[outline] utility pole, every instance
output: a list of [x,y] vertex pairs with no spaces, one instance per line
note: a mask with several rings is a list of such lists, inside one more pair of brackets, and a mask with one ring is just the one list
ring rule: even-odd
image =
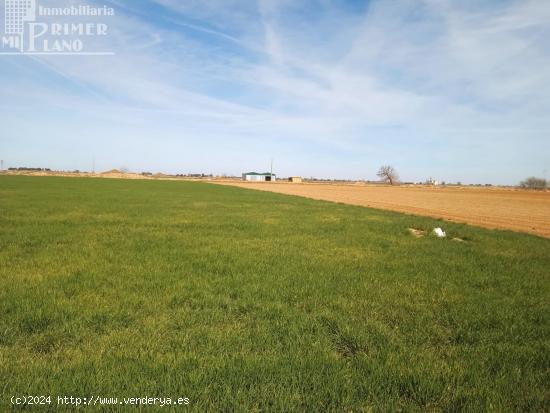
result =
[[270,174],[272,180],[273,177],[273,158],[271,158],[271,163]]
[[93,158],[92,173],[95,174],[95,155]]
[[0,160],[0,171],[3,171],[4,169],[4,165],[3,167],[4,163],[4,160]]

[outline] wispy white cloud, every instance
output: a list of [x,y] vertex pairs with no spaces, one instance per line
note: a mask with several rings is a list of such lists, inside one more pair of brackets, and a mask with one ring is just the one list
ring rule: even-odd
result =
[[[185,2],[154,0],[169,13],[145,19],[146,9],[133,14],[127,5],[117,17],[105,46],[115,47],[117,56],[101,58],[75,58],[41,57],[33,62],[11,62],[2,69],[17,81],[2,81],[2,94],[10,99],[11,112],[1,115],[15,125],[30,120],[14,114],[31,102],[49,107],[63,107],[78,111],[83,127],[93,119],[95,132],[125,142],[150,142],[146,134],[155,134],[157,144],[198,153],[207,150],[232,152],[224,142],[233,142],[238,151],[233,154],[239,162],[279,155],[296,161],[281,172],[372,178],[379,163],[394,162],[411,180],[439,174],[441,179],[511,181],[549,167],[549,154],[550,111],[550,48],[545,41],[550,31],[550,12],[537,1],[512,1],[465,7],[450,1],[395,2],[372,1],[367,8],[356,10],[338,2],[243,1]],[[503,164],[514,161],[517,170],[503,167],[480,173],[480,166],[490,153]],[[224,172],[239,173],[239,164],[225,163]],[[216,169],[220,164],[204,159],[204,169]],[[73,127],[65,129],[60,119],[58,133],[74,133]],[[361,163],[370,165],[363,170],[356,170]],[[29,85],[22,95],[20,84]],[[136,159],[136,167],[148,168]],[[120,163],[127,154],[119,153]],[[315,162],[307,161],[315,153]]]

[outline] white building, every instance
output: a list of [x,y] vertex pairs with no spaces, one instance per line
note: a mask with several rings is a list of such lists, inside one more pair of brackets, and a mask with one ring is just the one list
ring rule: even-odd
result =
[[276,181],[276,175],[269,172],[262,173],[252,172],[246,172],[248,173],[243,173],[242,176],[243,180],[247,181],[266,182]]

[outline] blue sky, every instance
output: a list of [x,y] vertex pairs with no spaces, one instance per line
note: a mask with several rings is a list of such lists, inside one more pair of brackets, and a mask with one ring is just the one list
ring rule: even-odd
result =
[[373,180],[380,164],[393,164],[404,181],[419,181],[431,177],[450,182],[513,184],[530,175],[550,177],[550,5],[544,0],[497,1],[397,0],[364,1],[216,0],[118,0],[102,1],[38,0],[44,6],[88,4],[113,6],[117,15],[109,20],[110,34],[96,45],[116,52],[115,56],[0,56],[0,157],[8,165],[90,170],[95,156],[97,170],[126,167],[130,170],[177,173],[200,172],[237,175],[248,170],[267,170],[273,157],[277,174]]

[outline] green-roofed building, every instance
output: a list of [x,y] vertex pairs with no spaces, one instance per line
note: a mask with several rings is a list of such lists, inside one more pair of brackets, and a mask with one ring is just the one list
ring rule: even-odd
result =
[[275,181],[276,179],[276,174],[275,174],[268,172],[263,173],[253,172],[247,172],[242,174],[242,178],[246,181],[267,182]]

